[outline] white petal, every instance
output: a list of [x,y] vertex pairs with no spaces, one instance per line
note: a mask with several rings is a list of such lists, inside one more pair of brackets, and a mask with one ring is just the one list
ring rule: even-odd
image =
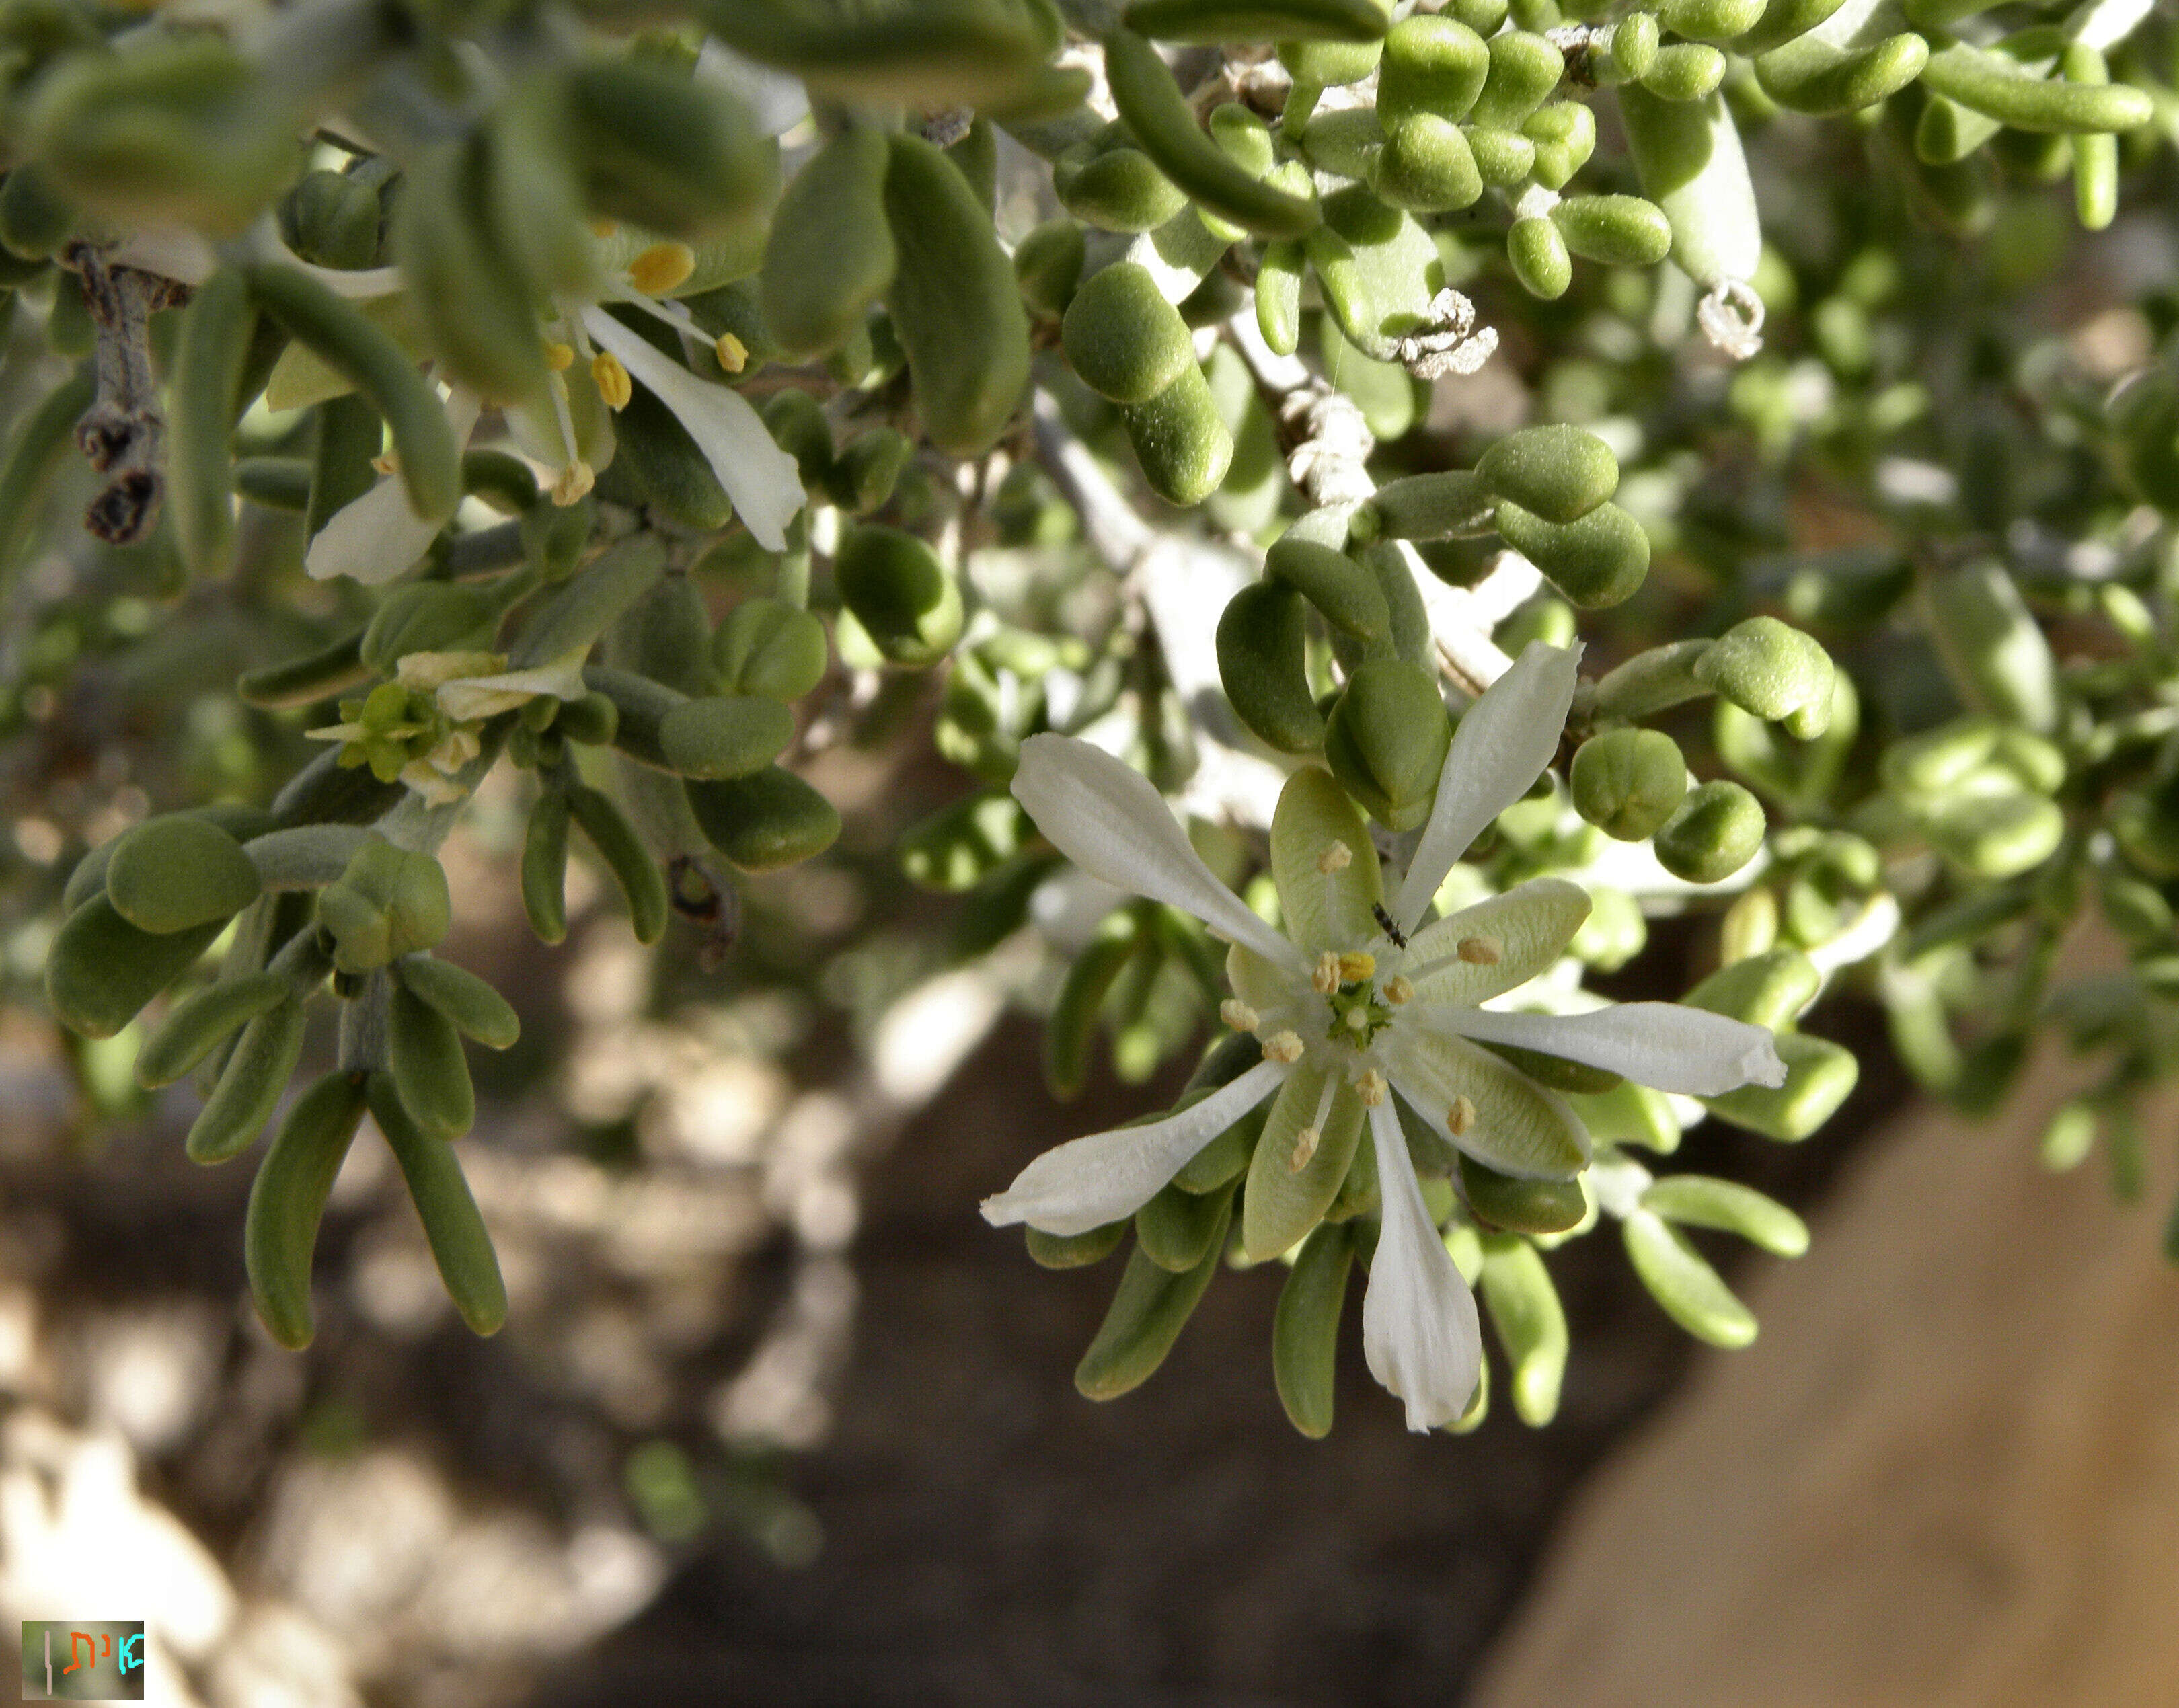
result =
[[594,339],[619,360],[633,378],[655,394],[690,434],[752,536],[768,552],[784,549],[786,526],[806,501],[797,464],[775,443],[755,411],[739,394],[727,387],[702,380],[600,308],[585,307],[580,318]]
[[1694,1096],[1715,1096],[1750,1083],[1775,1087],[1784,1084],[1787,1071],[1770,1030],[1675,1002],[1616,1003],[1583,1013],[1563,1015],[1496,1012],[1472,1008],[1431,1008],[1422,1015],[1424,1024],[1472,1040],[1532,1050],[1612,1072],[1653,1089]]
[[1395,1109],[1388,1101],[1369,1111],[1380,1183],[1382,1227],[1370,1268],[1364,1311],[1364,1344],[1367,1365],[1379,1383],[1405,1402],[1408,1427],[1420,1431],[1449,1424],[1463,1414],[1479,1377],[1481,1358],[1479,1322],[1474,1299],[1426,1210]]
[[106,264],[150,272],[192,286],[201,285],[218,266],[218,256],[210,244],[197,233],[178,228],[151,228],[133,232],[105,253]]
[[[325,579],[344,574],[365,585],[381,585],[408,572],[423,556],[443,524],[420,519],[410,507],[404,485],[398,476],[387,476],[333,515],[310,543],[305,559],[306,571],[312,579]],[[458,449],[466,446],[481,409],[476,394],[457,387],[447,399],[447,417]]]
[[449,681],[437,687],[436,700],[447,717],[458,722],[491,717],[541,695],[568,701],[581,699],[587,690],[582,674],[582,652],[577,652],[546,666]]
[[1164,1119],[1077,1139],[1042,1154],[1024,1169],[1007,1191],[983,1201],[981,1212],[993,1226],[1023,1222],[1060,1236],[1083,1233],[1129,1216],[1157,1193],[1204,1147],[1271,1093],[1289,1070],[1282,1063],[1263,1062],[1207,1097]]
[[1510,668],[1478,699],[1457,723],[1441,771],[1432,811],[1393,909],[1403,933],[1413,934],[1454,862],[1501,812],[1521,798],[1555,756],[1574,690],[1580,648],[1562,649],[1532,641]]
[[1053,845],[1093,877],[1188,912],[1229,942],[1243,944],[1278,965],[1305,974],[1309,966],[1299,951],[1269,926],[1207,868],[1150,782],[1122,761],[1079,739],[1041,733],[1024,742],[1011,791]]

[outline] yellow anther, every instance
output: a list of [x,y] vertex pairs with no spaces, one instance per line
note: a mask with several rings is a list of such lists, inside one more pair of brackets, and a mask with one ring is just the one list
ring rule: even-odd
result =
[[1237,1032],[1253,1032],[1260,1022],[1260,1016],[1253,1008],[1237,997],[1229,997],[1221,1002],[1219,1012],[1223,1023]]
[[628,265],[628,276],[630,283],[639,292],[655,297],[665,295],[688,281],[695,271],[695,256],[688,244],[668,241],[655,244],[636,255]]
[[1463,1095],[1454,1098],[1446,1118],[1447,1129],[1456,1136],[1464,1134],[1474,1127],[1476,1118],[1476,1107],[1468,1097]]
[[1326,950],[1321,953],[1312,974],[1312,986],[1319,994],[1330,995],[1336,991],[1342,981],[1339,956],[1336,952]]
[[1351,865],[1353,858],[1352,849],[1343,842],[1336,840],[1318,857],[1317,866],[1320,873],[1327,876],[1344,870]]
[[1460,960],[1467,964],[1490,966],[1498,965],[1503,958],[1503,942],[1496,936],[1479,935],[1462,938],[1457,945],[1457,953]]
[[601,398],[610,409],[617,411],[626,408],[632,398],[632,382],[628,371],[618,358],[609,352],[599,352],[591,362],[592,376]]
[[570,345],[563,342],[547,340],[545,345],[545,359],[547,368],[555,372],[563,372],[571,368],[575,359],[575,352]]
[[1298,1035],[1291,1030],[1282,1030],[1264,1042],[1263,1052],[1265,1059],[1290,1065],[1299,1061],[1304,1052],[1305,1046]]
[[1382,986],[1382,993],[1386,1002],[1393,1006],[1401,1006],[1413,999],[1415,992],[1412,983],[1403,975],[1394,975]]
[[555,506],[564,508],[578,503],[595,486],[595,473],[588,464],[577,458],[560,470],[549,493]]
[[617,235],[618,228],[617,221],[605,217],[597,217],[590,222],[590,229],[594,236],[601,240],[608,240]]
[[1388,1082],[1383,1074],[1375,1069],[1370,1069],[1364,1074],[1356,1083],[1355,1088],[1359,1100],[1365,1107],[1380,1107],[1386,1101],[1390,1090]]
[[370,465],[376,473],[382,476],[392,476],[398,471],[400,465],[398,453],[389,450],[372,458]]
[[1376,964],[1374,956],[1367,952],[1346,952],[1340,954],[1338,958],[1342,983],[1365,981],[1374,977]]
[[1288,1160],[1289,1173],[1298,1173],[1306,1167],[1318,1148],[1320,1135],[1315,1127],[1304,1127],[1296,1134],[1296,1141]]
[[738,374],[744,371],[748,360],[748,350],[744,343],[731,332],[722,332],[715,341],[714,351],[721,367],[729,374]]

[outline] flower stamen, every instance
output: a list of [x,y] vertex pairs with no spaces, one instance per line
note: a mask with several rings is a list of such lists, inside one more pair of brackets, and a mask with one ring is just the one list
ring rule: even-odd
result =
[[1312,974],[1312,986],[1319,994],[1329,996],[1336,992],[1343,981],[1340,957],[1336,952],[1326,949],[1320,953]]
[[1319,1129],[1312,1126],[1301,1129],[1296,1137],[1296,1141],[1289,1157],[1287,1166],[1290,1173],[1298,1173],[1306,1167],[1316,1151],[1320,1140]]
[[1365,981],[1374,977],[1376,964],[1374,956],[1366,952],[1345,952],[1337,956],[1342,984]]
[[689,245],[678,242],[662,242],[645,250],[632,259],[628,270],[628,282],[638,290],[652,297],[662,296],[687,282],[695,271],[695,257]]
[[1448,1112],[1446,1123],[1451,1133],[1456,1136],[1463,1135],[1474,1128],[1477,1114],[1475,1105],[1468,1096],[1463,1095],[1455,1097]]
[[1236,1032],[1254,1032],[1260,1021],[1260,1017],[1256,1010],[1238,997],[1230,997],[1221,1002],[1219,1012],[1221,1021]]
[[1357,1094],[1363,1105],[1369,1108],[1381,1107],[1386,1101],[1390,1090],[1389,1083],[1381,1073],[1374,1068],[1365,1072],[1356,1083]]
[[714,342],[714,352],[721,367],[728,374],[739,374],[746,368],[749,353],[745,343],[731,332],[722,332]]
[[1386,1003],[1396,1007],[1403,1005],[1414,997],[1414,987],[1405,976],[1395,975],[1382,986],[1382,993]]
[[1291,1030],[1282,1030],[1264,1041],[1263,1052],[1265,1060],[1291,1065],[1299,1061],[1305,1052],[1305,1045],[1300,1036]]
[[1504,947],[1501,940],[1493,936],[1479,935],[1461,938],[1457,946],[1457,954],[1462,962],[1474,965],[1496,966],[1502,961]]
[[1352,864],[1353,855],[1351,849],[1342,841],[1335,840],[1318,858],[1317,867],[1320,873],[1328,876],[1347,868]]
[[619,411],[628,405],[633,395],[632,380],[627,369],[618,358],[609,351],[600,351],[591,360],[591,374],[601,398],[612,410]]

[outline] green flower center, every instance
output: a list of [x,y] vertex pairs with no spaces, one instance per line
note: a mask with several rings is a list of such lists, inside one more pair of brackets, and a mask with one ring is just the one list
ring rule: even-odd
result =
[[1393,1018],[1392,1010],[1381,1001],[1373,981],[1352,981],[1342,985],[1327,997],[1332,1016],[1327,1036],[1331,1041],[1347,1043],[1359,1052],[1367,1049],[1378,1034]]

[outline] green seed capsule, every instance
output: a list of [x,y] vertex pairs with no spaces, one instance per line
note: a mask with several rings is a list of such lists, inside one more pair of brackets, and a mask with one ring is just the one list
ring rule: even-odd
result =
[[1052,1235],[1034,1228],[1025,1228],[1027,1250],[1033,1261],[1047,1269],[1067,1269],[1087,1266],[1100,1261],[1115,1251],[1132,1224],[1123,1220],[1073,1236]]
[[1017,283],[1024,301],[1037,314],[1055,317],[1063,315],[1082,277],[1085,255],[1085,240],[1081,226],[1071,218],[1059,218],[1044,222],[1028,233],[1016,247],[1013,260]]
[[1611,498],[1618,486],[1617,461],[1605,442],[1586,431],[1569,426],[1545,426],[1519,430],[1496,441],[1479,458],[1474,474],[1484,490],[1554,524],[1573,523]]
[[445,1015],[405,988],[396,989],[390,1000],[387,1023],[387,1063],[403,1106],[421,1130],[437,1140],[451,1140],[466,1133],[474,1123],[475,1109],[474,1090],[458,1030]]
[[1516,1233],[1545,1234],[1562,1232],[1578,1227],[1588,1216],[1588,1201],[1578,1179],[1561,1182],[1522,1179],[1500,1173],[1462,1152],[1458,1154],[1457,1165],[1462,1193],[1476,1217],[1489,1226]]
[[1468,138],[1456,124],[1424,112],[1397,122],[1375,161],[1371,183],[1379,195],[1393,206],[1419,211],[1450,211],[1468,207],[1479,199],[1485,184]]
[[1384,595],[1373,574],[1346,553],[1289,533],[1272,546],[1265,558],[1265,579],[1292,587],[1315,607],[1327,622],[1358,640],[1369,641],[1385,639],[1389,634],[1390,614]]
[[557,944],[566,937],[565,880],[570,812],[565,792],[550,788],[538,799],[528,817],[520,871],[520,886],[525,912],[535,932],[544,943]]
[[687,777],[723,779],[745,776],[771,764],[786,748],[794,733],[794,717],[784,704],[767,697],[746,695],[692,698],[672,708],[660,722],[659,744],[668,768]]
[[1923,594],[1931,634],[1963,697],[1990,715],[2046,735],[2057,727],[2059,703],[2056,663],[2048,642],[2003,567],[1987,561],[1948,573],[1925,584]]
[[246,286],[239,275],[223,268],[200,286],[183,314],[177,340],[168,413],[167,497],[177,542],[193,576],[222,576],[233,568],[233,471],[228,442],[239,403],[237,396],[255,321]]
[[1759,1192],[1733,1182],[1696,1175],[1677,1175],[1658,1179],[1642,1192],[1640,1206],[1669,1222],[1731,1232],[1778,1257],[1798,1258],[1807,1251],[1810,1239],[1805,1223],[1793,1212]]
[[1426,672],[1402,660],[1376,659],[1364,662],[1354,671],[1327,721],[1324,752],[1331,771],[1360,805],[1394,832],[1412,829],[1426,819],[1451,737],[1451,727],[1435,684]]
[[317,265],[341,270],[367,269],[377,261],[382,211],[378,191],[373,185],[338,172],[318,168],[303,174],[284,200],[280,211],[283,232],[298,257]]
[[297,1351],[310,1343],[314,1331],[310,1299],[310,1273],[316,1240],[327,1198],[365,1110],[364,1075],[338,1070],[321,1077],[304,1092],[285,1118],[253,1184],[245,1218],[244,1252],[252,1297],[261,1321],[279,1343]]
[[333,938],[335,966],[354,976],[376,969],[403,954],[435,947],[446,935],[451,922],[451,902],[443,870],[432,855],[400,849],[375,837],[357,851],[339,879],[319,893],[319,920]]
[[976,456],[990,448],[1011,417],[1029,382],[1029,330],[1010,263],[998,243],[989,217],[946,156],[918,138],[893,134],[885,191],[886,217],[900,253],[900,264],[886,302],[908,366],[925,434],[938,448],[955,456]]
[[1606,265],[1645,267],[1661,262],[1671,250],[1671,228],[1662,211],[1647,200],[1627,195],[1567,197],[1552,208],[1550,216],[1573,255]]
[[1326,1225],[1310,1235],[1301,1249],[1282,1288],[1274,1318],[1272,1362],[1275,1379],[1284,1410],[1294,1428],[1311,1440],[1327,1436],[1333,1423],[1338,1332],[1353,1255],[1353,1235],[1345,1225]]
[[1375,0],[1133,0],[1124,13],[1127,27],[1152,40],[1205,47],[1232,42],[1358,41],[1375,41],[1386,34],[1386,14]]
[[864,525],[847,530],[836,555],[835,572],[842,601],[880,651],[891,662],[914,668],[926,667],[947,655],[959,638],[963,617],[958,584],[928,545],[916,536],[895,529]]
[[1858,1064],[1852,1052],[1830,1041],[1796,1031],[1779,1035],[1776,1045],[1788,1069],[1783,1087],[1746,1086],[1717,1097],[1700,1100],[1718,1118],[1781,1142],[1798,1142],[1815,1132],[1842,1103],[1858,1081]]
[[1654,1214],[1638,1209],[1627,1217],[1622,1229],[1627,1252],[1638,1276],[1670,1317],[1689,1334],[1712,1345],[1734,1349],[1750,1344],[1757,1334],[1757,1321],[1683,1235]]
[[402,987],[441,1013],[463,1034],[496,1051],[509,1048],[519,1039],[519,1020],[513,1008],[488,982],[462,968],[426,954],[414,954],[393,964]]
[[1734,626],[1693,663],[1693,678],[1755,717],[1779,720],[1813,704],[1830,705],[1835,669],[1828,655],[1815,640],[1772,617],[1751,618]]
[[1569,1344],[1567,1327],[1562,1307],[1539,1252],[1525,1239],[1507,1235],[1486,1237],[1479,1290],[1484,1305],[1512,1366],[1512,1395],[1517,1413],[1530,1427],[1540,1427],[1551,1420],[1557,1409]]
[[2149,94],[2131,85],[2052,80],[2031,74],[2008,55],[1957,43],[1930,55],[1918,71],[1925,88],[2018,130],[2047,133],[2123,133],[2149,124],[2155,110]]
[[1507,234],[1507,254],[1517,279],[1529,294],[1547,301],[1563,295],[1572,282],[1572,263],[1565,239],[1558,228],[1549,217],[1529,217],[1517,220]]
[[1164,391],[1145,403],[1124,407],[1122,413],[1130,440],[1144,475],[1153,491],[1170,503],[1184,507],[1200,503],[1222,482],[1231,464],[1234,444],[1201,371],[1191,361]]
[[473,1332],[488,1337],[503,1325],[508,1308],[504,1284],[489,1235],[450,1145],[426,1134],[403,1105],[393,1075],[381,1072],[370,1075],[365,1093],[366,1106],[396,1157],[449,1298]]
[[255,305],[359,391],[389,426],[399,461],[400,475],[415,513],[426,520],[442,520],[451,514],[461,495],[458,451],[439,398],[406,354],[356,309],[294,268],[260,264],[244,269]]
[[1654,729],[1622,728],[1590,738],[1576,753],[1569,777],[1573,801],[1582,817],[1617,839],[1640,842],[1658,832],[1677,809],[1688,788],[1685,760],[1671,737]]
[[267,971],[218,981],[175,1006],[139,1052],[134,1070],[137,1083],[147,1090],[182,1079],[232,1035],[280,1004],[296,1001],[291,981],[281,975]]
[[1188,206],[1187,196],[1142,150],[1118,146],[1076,162],[1062,160],[1054,173],[1054,184],[1062,206],[1076,218],[1100,230],[1132,233],[1155,230],[1179,215]]
[[1416,14],[1395,25],[1386,37],[1380,73],[1377,113],[1389,130],[1404,118],[1423,113],[1454,124],[1469,115],[1491,70],[1491,52],[1480,35],[1450,16]]
[[1238,717],[1253,733],[1282,752],[1311,753],[1321,748],[1326,726],[1307,680],[1304,600],[1289,587],[1265,583],[1242,589],[1228,603],[1217,628],[1216,645],[1221,682]]
[[1671,873],[1691,883],[1716,883],[1741,869],[1761,847],[1766,827],[1763,809],[1754,796],[1737,783],[1713,780],[1688,792],[1677,811],[1655,835],[1654,847],[1660,862]]
[[740,870],[755,872],[775,870],[812,858],[836,841],[841,827],[837,812],[827,799],[800,778],[775,766],[731,782],[689,782],[685,789],[698,824],[712,845]]
[[1191,336],[1178,311],[1166,299],[1149,270],[1125,261],[1101,269],[1083,283],[1068,307],[1062,325],[1062,344],[1069,365],[1089,387],[1111,401],[1125,404],[1147,402],[1168,387],[1194,360]]
[[1143,149],[1172,182],[1206,211],[1266,238],[1298,238],[1315,226],[1320,217],[1315,200],[1290,194],[1256,178],[1229,158],[1205,133],[1168,69],[1147,40],[1128,30],[1118,29],[1105,36],[1106,72],[1115,107]]
[[102,893],[80,905],[62,925],[47,953],[45,981],[47,1001],[55,1018],[80,1036],[100,1040],[119,1033],[146,1003],[188,971],[224,926],[224,917],[189,928],[156,935],[132,925]]
[[1711,95],[1721,83],[1727,63],[1721,52],[1709,46],[1682,42],[1660,47],[1646,72],[1638,80],[1641,88],[1660,101],[1678,104],[1699,102]]
[[577,784],[567,788],[568,805],[575,822],[580,826],[615,878],[628,906],[631,929],[639,943],[654,943],[663,933],[670,911],[663,873],[642,838],[617,802],[600,790]]
[[256,899],[261,887],[257,870],[235,838],[205,819],[176,813],[148,821],[116,838],[107,867],[106,893],[120,916],[141,931],[163,936],[226,920]]
[[1562,51],[1543,35],[1516,30],[1492,36],[1488,42],[1489,65],[1486,79],[1467,116],[1478,127],[1516,131],[1556,88],[1565,73]]
[[796,358],[828,354],[862,326],[868,310],[892,282],[899,255],[886,220],[883,195],[890,151],[882,130],[849,129],[832,136],[791,182],[771,223],[760,284],[764,322],[785,354]]

